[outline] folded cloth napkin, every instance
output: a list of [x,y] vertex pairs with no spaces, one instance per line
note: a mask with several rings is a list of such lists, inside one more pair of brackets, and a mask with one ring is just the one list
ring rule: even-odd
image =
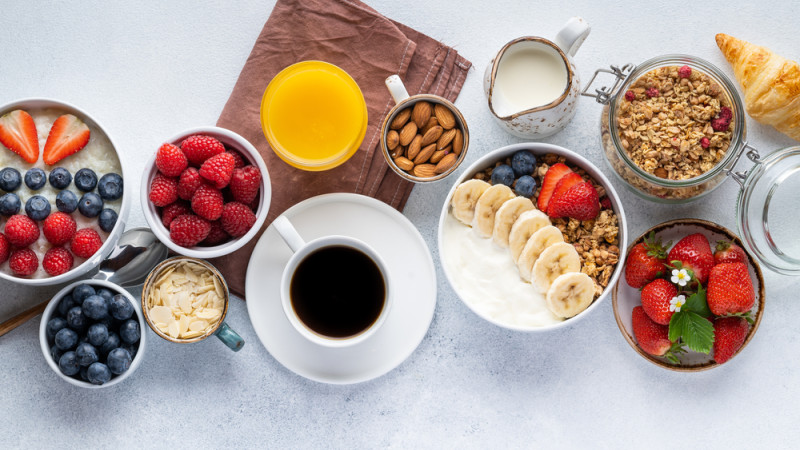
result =
[[[244,299],[246,269],[254,246],[268,224],[292,205],[319,194],[334,192],[352,192],[374,197],[402,211],[413,185],[390,171],[379,149],[379,133],[381,122],[394,104],[383,82],[389,75],[399,74],[410,94],[432,93],[454,101],[461,89],[471,64],[453,49],[427,36],[385,17],[358,0],[278,0],[255,44],[217,123],[221,127],[237,132],[254,145],[265,160],[272,183],[272,197],[268,218],[258,236],[240,250],[212,261],[225,277],[231,291]],[[289,166],[272,151],[262,131],[260,120],[260,105],[263,94],[270,80],[285,67],[302,60],[322,60],[339,66],[351,75],[361,88],[366,101],[369,119],[365,138],[357,152],[344,164],[325,172],[308,172]]]

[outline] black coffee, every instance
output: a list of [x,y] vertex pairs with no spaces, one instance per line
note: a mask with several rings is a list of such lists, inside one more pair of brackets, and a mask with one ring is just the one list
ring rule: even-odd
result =
[[358,250],[345,246],[330,246],[316,250],[299,263],[291,280],[290,289],[291,304],[298,317],[308,328],[321,335],[334,338],[344,338],[358,334],[371,326],[378,318],[384,306],[386,294],[386,286],[382,275],[377,265],[370,257]]

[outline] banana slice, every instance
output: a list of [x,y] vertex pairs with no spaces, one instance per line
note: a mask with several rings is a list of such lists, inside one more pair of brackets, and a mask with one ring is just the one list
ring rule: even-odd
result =
[[554,226],[548,225],[536,231],[527,241],[517,261],[517,265],[522,279],[529,282],[531,281],[531,276],[534,264],[544,250],[551,245],[564,242],[563,236],[560,230]]
[[460,184],[456,189],[453,195],[451,203],[453,216],[466,225],[471,225],[474,219],[476,203],[482,195],[491,185],[483,180],[472,179]]
[[510,230],[520,215],[535,208],[531,200],[526,197],[519,196],[504,203],[496,213],[495,221],[492,234],[494,242],[503,247],[509,247],[509,240]]
[[567,273],[579,272],[581,267],[579,255],[573,245],[563,242],[551,245],[544,250],[534,264],[531,276],[532,278],[532,283],[540,292],[544,293],[548,292],[554,280],[561,275]]
[[487,238],[491,237],[493,232],[496,213],[504,203],[516,197],[508,186],[501,184],[490,186],[480,197],[475,207],[475,214],[473,226],[483,238]]
[[585,310],[592,303],[594,296],[594,281],[586,274],[579,272],[574,273],[566,273],[555,278],[546,295],[546,303],[551,312],[555,315],[564,318],[570,318]]
[[533,234],[541,228],[551,225],[549,218],[546,214],[541,211],[536,209],[523,212],[512,226],[509,235],[509,247],[514,262],[517,263],[525,245]]

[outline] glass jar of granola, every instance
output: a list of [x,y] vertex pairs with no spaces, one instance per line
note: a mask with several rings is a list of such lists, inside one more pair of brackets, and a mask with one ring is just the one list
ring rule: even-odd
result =
[[587,92],[595,78],[590,81],[583,93],[605,105],[601,117],[601,140],[608,163],[629,188],[643,198],[662,203],[682,203],[696,199],[712,191],[725,180],[746,147],[746,130],[743,105],[734,85],[720,70],[707,61],[689,55],[664,55],[649,60],[635,67],[631,65],[599,70],[616,76],[615,84],[610,88],[604,87],[591,94]]

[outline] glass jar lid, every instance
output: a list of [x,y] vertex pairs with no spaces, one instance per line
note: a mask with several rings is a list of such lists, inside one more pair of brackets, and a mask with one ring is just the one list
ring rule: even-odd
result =
[[731,173],[732,177],[742,186],[737,203],[737,218],[739,230],[745,243],[762,264],[776,272],[788,275],[800,275],[800,240],[798,236],[800,220],[800,146],[794,146],[774,151],[762,159],[752,147],[747,153],[747,157],[756,164],[747,173]]

